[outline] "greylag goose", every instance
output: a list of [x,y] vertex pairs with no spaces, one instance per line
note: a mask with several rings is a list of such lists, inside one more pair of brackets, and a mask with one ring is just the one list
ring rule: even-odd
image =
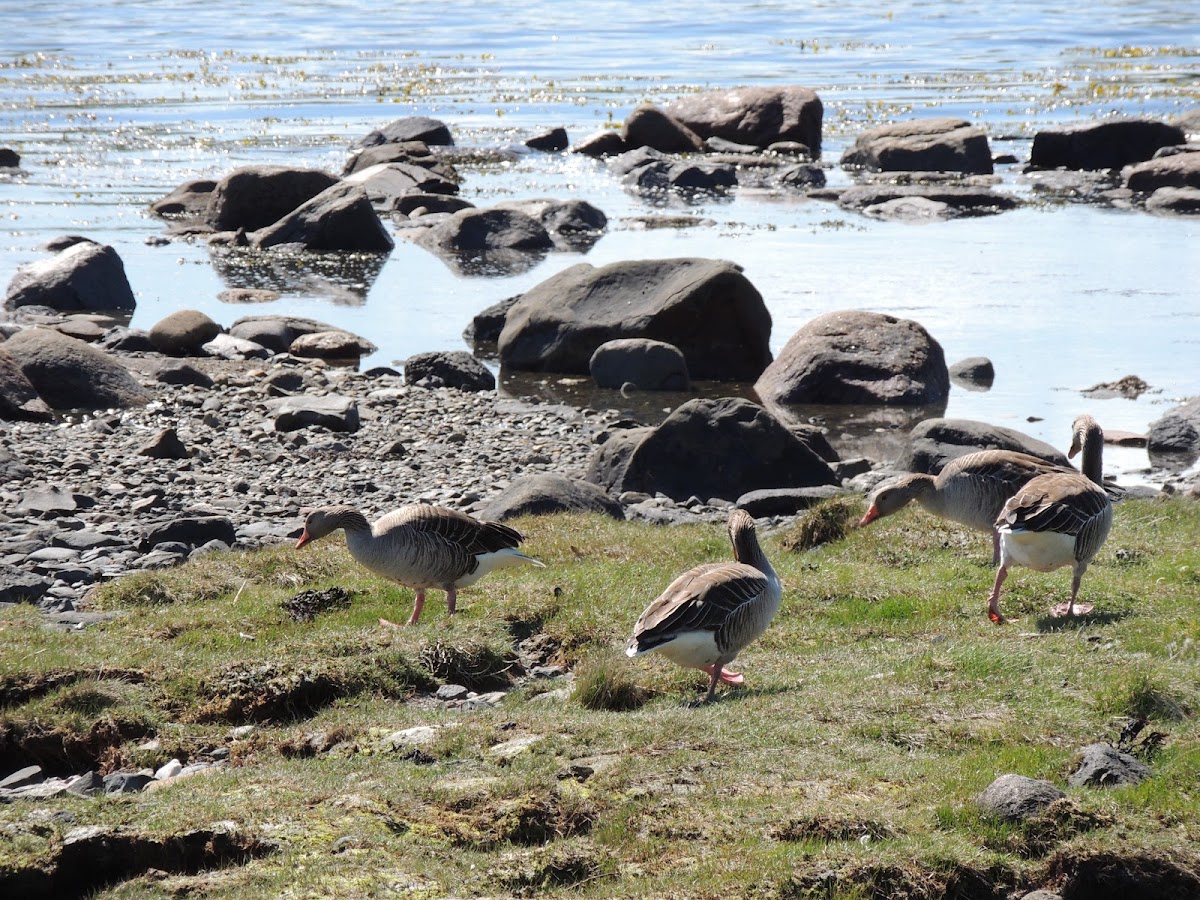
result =
[[936,477],[918,473],[906,475],[882,485],[870,496],[868,509],[859,522],[859,527],[896,512],[914,500],[931,513],[954,521],[974,529],[992,533],[994,566],[1000,559],[999,536],[995,526],[996,519],[1004,505],[1020,488],[1033,478],[1053,472],[1072,471],[1032,455],[1008,450],[987,450],[964,455],[948,462]]
[[1069,458],[1082,451],[1082,472],[1055,472],[1033,478],[1005,504],[996,521],[996,527],[1000,535],[1001,557],[993,588],[988,598],[988,616],[997,625],[1005,621],[999,610],[1000,590],[1011,565],[1021,565],[1045,573],[1068,565],[1073,567],[1071,595],[1067,602],[1053,607],[1050,614],[1059,617],[1091,612],[1092,604],[1076,604],[1081,578],[1108,535],[1112,522],[1112,502],[1102,480],[1103,430],[1091,416],[1081,415],[1073,423]]
[[345,505],[321,507],[309,512],[296,547],[300,548],[341,528],[345,530],[347,546],[352,556],[371,571],[415,590],[414,608],[407,624],[414,625],[419,621],[427,589],[434,588],[446,591],[448,614],[454,615],[458,590],[472,584],[495,569],[521,564],[544,567],[543,563],[516,550],[524,537],[512,527],[494,522],[477,520],[466,514],[438,506],[417,504],[405,506],[380,518],[372,525],[359,510]]
[[711,676],[705,702],[713,700],[718,682],[742,684],[744,677],[725,668],[739,651],[763,633],[779,609],[782,593],[781,582],[757,541],[754,519],[743,509],[734,509],[727,523],[736,562],[702,564],[677,577],[637,620],[626,653],[630,657],[657,651],[678,665],[703,670]]

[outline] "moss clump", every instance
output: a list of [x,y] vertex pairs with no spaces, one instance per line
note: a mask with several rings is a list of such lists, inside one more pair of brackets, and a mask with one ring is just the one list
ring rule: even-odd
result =
[[818,502],[783,535],[782,544],[785,549],[794,552],[800,552],[844,539],[857,512],[856,506],[848,497],[834,497]]

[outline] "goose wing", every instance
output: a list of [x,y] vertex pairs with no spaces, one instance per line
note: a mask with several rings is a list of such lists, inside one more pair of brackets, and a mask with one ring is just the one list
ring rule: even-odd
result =
[[762,572],[750,566],[737,563],[712,563],[695,567],[674,580],[660,596],[649,605],[639,618],[634,628],[633,641],[642,652],[667,642],[681,633],[695,631],[717,632],[740,608],[765,592],[768,587],[768,579]]
[[1104,490],[1081,475],[1064,473],[1038,477],[1032,480],[1006,504],[996,521],[997,528],[1010,531],[1044,532],[1077,535],[1089,527],[1090,523],[1106,514],[1111,503]]

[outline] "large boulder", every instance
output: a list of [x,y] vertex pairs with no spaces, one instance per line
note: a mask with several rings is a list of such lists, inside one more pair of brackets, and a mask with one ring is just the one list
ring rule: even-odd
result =
[[825,314],[807,323],[789,340],[777,358],[755,383],[755,391],[764,402],[784,404],[887,404],[915,406],[944,402],[949,392],[949,376],[941,346],[918,322],[878,313],[852,310]]
[[234,337],[256,343],[278,353],[287,352],[299,336],[339,330],[333,326],[320,321],[302,317],[283,315],[258,315],[243,317],[235,321],[229,328],[229,334]]
[[900,466],[908,471],[935,474],[939,473],[946,463],[961,456],[981,450],[1006,450],[1024,453],[1044,459],[1055,465],[1070,466],[1068,458],[1053,446],[1016,430],[975,420],[948,418],[931,418],[921,422],[912,429],[907,450],[900,461]]
[[360,147],[369,147],[389,143],[421,142],[427,145],[453,145],[454,141],[448,127],[441,121],[433,118],[421,116],[411,116],[397,119],[379,129],[372,130],[358,142]]
[[993,172],[992,158],[986,134],[978,127],[965,120],[943,117],[913,120],[876,127],[861,133],[853,146],[842,155],[841,165],[877,171],[935,171],[971,174],[989,174]]
[[363,188],[355,184],[339,183],[318,194],[272,224],[257,231],[250,237],[254,246],[265,249],[284,244],[298,244],[308,251],[352,251],[385,252],[393,248],[394,242],[383,225]]
[[632,429],[600,446],[591,461],[586,479],[607,489],[613,496],[629,490],[654,494],[660,492],[677,500],[721,498],[731,501],[748,492],[766,488],[836,485],[840,482],[828,464],[767,410],[743,398],[693,399],[676,408],[657,428]]
[[40,398],[36,390],[12,355],[0,343],[0,420],[44,420],[50,417],[50,410],[46,403]]
[[625,519],[622,505],[602,488],[595,484],[555,473],[539,473],[519,478],[476,513],[481,519],[492,521],[502,521],[524,515],[547,515],[562,512],[597,512],[619,520]]
[[506,201],[495,204],[494,209],[510,209],[519,211],[539,221],[553,239],[562,243],[569,248],[584,249],[601,236],[607,226],[607,218],[603,211],[586,201],[577,199],[563,201],[549,198],[531,198],[517,201]]
[[672,344],[641,338],[626,338],[606,342],[596,349],[590,360],[590,373],[597,387],[616,389],[628,384],[642,390],[659,390],[682,391],[691,389],[686,360],[682,352]]
[[495,376],[486,366],[466,351],[433,351],[413,355],[404,361],[404,383],[429,387],[449,387],[464,391],[479,392],[495,390],[496,384]]
[[650,103],[645,103],[638,106],[625,120],[621,134],[628,148],[649,147],[665,153],[701,152],[704,148],[703,139],[676,118]]
[[150,206],[151,211],[157,215],[168,217],[201,218],[205,213],[217,183],[214,179],[201,178],[186,181],[165,196],[154,202]]
[[1185,188],[1200,188],[1200,151],[1164,156],[1133,165],[1123,171],[1124,182],[1126,187],[1136,192],[1149,194],[1163,187]]
[[549,233],[540,221],[519,210],[492,207],[487,209],[471,208],[460,210],[435,225],[419,237],[418,242],[434,250],[460,251],[512,250],[535,251],[551,249],[554,245]]
[[135,380],[128,370],[107,355],[84,342],[46,328],[30,328],[17,333],[5,342],[4,347],[45,402],[55,409],[89,409],[122,408],[145,404],[151,397],[150,393]]
[[1200,397],[1195,397],[1169,411],[1150,425],[1147,436],[1147,449],[1152,461],[1157,465],[1163,465],[1169,468],[1184,468],[1200,456]]
[[391,142],[364,148],[357,151],[349,158],[342,171],[342,176],[347,176],[355,172],[382,164],[395,163],[417,166],[435,171],[441,176],[457,183],[459,179],[458,173],[452,164],[433,154],[423,141],[408,141],[406,142]]
[[1039,815],[1050,805],[1066,796],[1063,792],[1050,782],[1015,774],[1004,774],[997,778],[975,798],[976,805],[986,813],[1008,820],[1023,820]]
[[1127,165],[1151,159],[1161,147],[1185,143],[1186,137],[1182,128],[1157,121],[1129,119],[1116,121],[1110,121],[1068,129],[1038,132],[1034,137],[1029,166],[1035,169],[1063,168],[1087,170],[1104,169],[1119,169]]
[[1155,190],[1145,201],[1145,207],[1147,211],[1163,213],[1188,214],[1195,214],[1200,213],[1200,188],[1181,187],[1163,187]]
[[15,309],[24,306],[44,306],[63,312],[90,311],[133,311],[136,302],[120,257],[114,247],[80,240],[53,256],[19,268],[9,283],[5,303],[6,308]]
[[743,381],[755,379],[771,360],[769,346],[771,319],[762,297],[738,266],[726,261],[689,258],[618,262],[598,268],[584,263],[568,268],[527,291],[508,311],[497,346],[502,365],[518,370],[588,374],[592,355],[601,344],[619,338],[643,337],[673,344],[683,352],[692,378]]
[[254,231],[271,225],[338,182],[335,177],[323,171],[272,165],[240,167],[219,180],[212,191],[205,215],[206,224],[219,231],[233,231],[239,229]]
[[[384,163],[365,168],[361,168],[344,178],[343,183],[359,185],[373,204],[385,209],[395,209],[402,198],[414,194],[426,194],[440,196],[455,195],[458,191],[457,183],[430,169],[416,165],[401,163]],[[467,201],[457,201],[463,205]]]
[[702,138],[718,137],[738,143],[764,147],[776,142],[793,141],[806,145],[815,157],[820,155],[823,107],[819,97],[812,90],[797,86],[754,86],[705,92],[681,97],[666,106],[666,112]]
[[177,356],[204,355],[203,345],[212,340],[223,331],[221,326],[201,311],[185,309],[170,314],[150,328],[149,336],[156,350],[164,354]]

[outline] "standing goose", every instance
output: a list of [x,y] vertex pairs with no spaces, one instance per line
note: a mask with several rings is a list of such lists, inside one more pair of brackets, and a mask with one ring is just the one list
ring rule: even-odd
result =
[[1112,522],[1112,502],[1102,480],[1103,430],[1091,416],[1081,415],[1073,422],[1070,458],[1082,451],[1082,473],[1056,472],[1033,478],[1006,503],[995,523],[1000,536],[1001,557],[993,588],[988,598],[988,616],[997,625],[1006,621],[999,611],[1000,590],[1011,565],[1022,565],[1045,573],[1069,565],[1074,568],[1070,601],[1052,607],[1051,615],[1058,617],[1085,614],[1093,609],[1093,604],[1075,604],[1081,578],[1108,535]]
[[526,563],[544,568],[544,563],[517,551],[523,536],[513,528],[499,523],[477,520],[463,513],[437,506],[417,504],[405,506],[378,519],[373,525],[355,508],[343,505],[317,508],[308,514],[297,548],[323,537],[340,528],[345,530],[347,546],[352,556],[371,571],[415,590],[414,608],[407,624],[414,625],[419,621],[428,588],[446,591],[448,614],[454,615],[458,589],[469,586],[495,569]]
[[961,456],[947,463],[936,477],[926,474],[905,475],[878,488],[869,499],[869,507],[859,523],[859,527],[896,512],[914,500],[931,513],[954,521],[974,529],[991,533],[993,545],[993,566],[1000,560],[1000,541],[995,521],[1006,502],[1033,478],[1053,472],[1073,471],[1032,455],[1008,450],[985,450]]
[[702,564],[677,577],[639,617],[626,651],[629,658],[656,650],[678,665],[701,669],[711,676],[705,702],[713,700],[717,683],[742,684],[743,675],[725,669],[739,651],[763,633],[779,609],[782,593],[781,582],[757,541],[754,519],[743,509],[733,509],[727,524],[736,562]]

